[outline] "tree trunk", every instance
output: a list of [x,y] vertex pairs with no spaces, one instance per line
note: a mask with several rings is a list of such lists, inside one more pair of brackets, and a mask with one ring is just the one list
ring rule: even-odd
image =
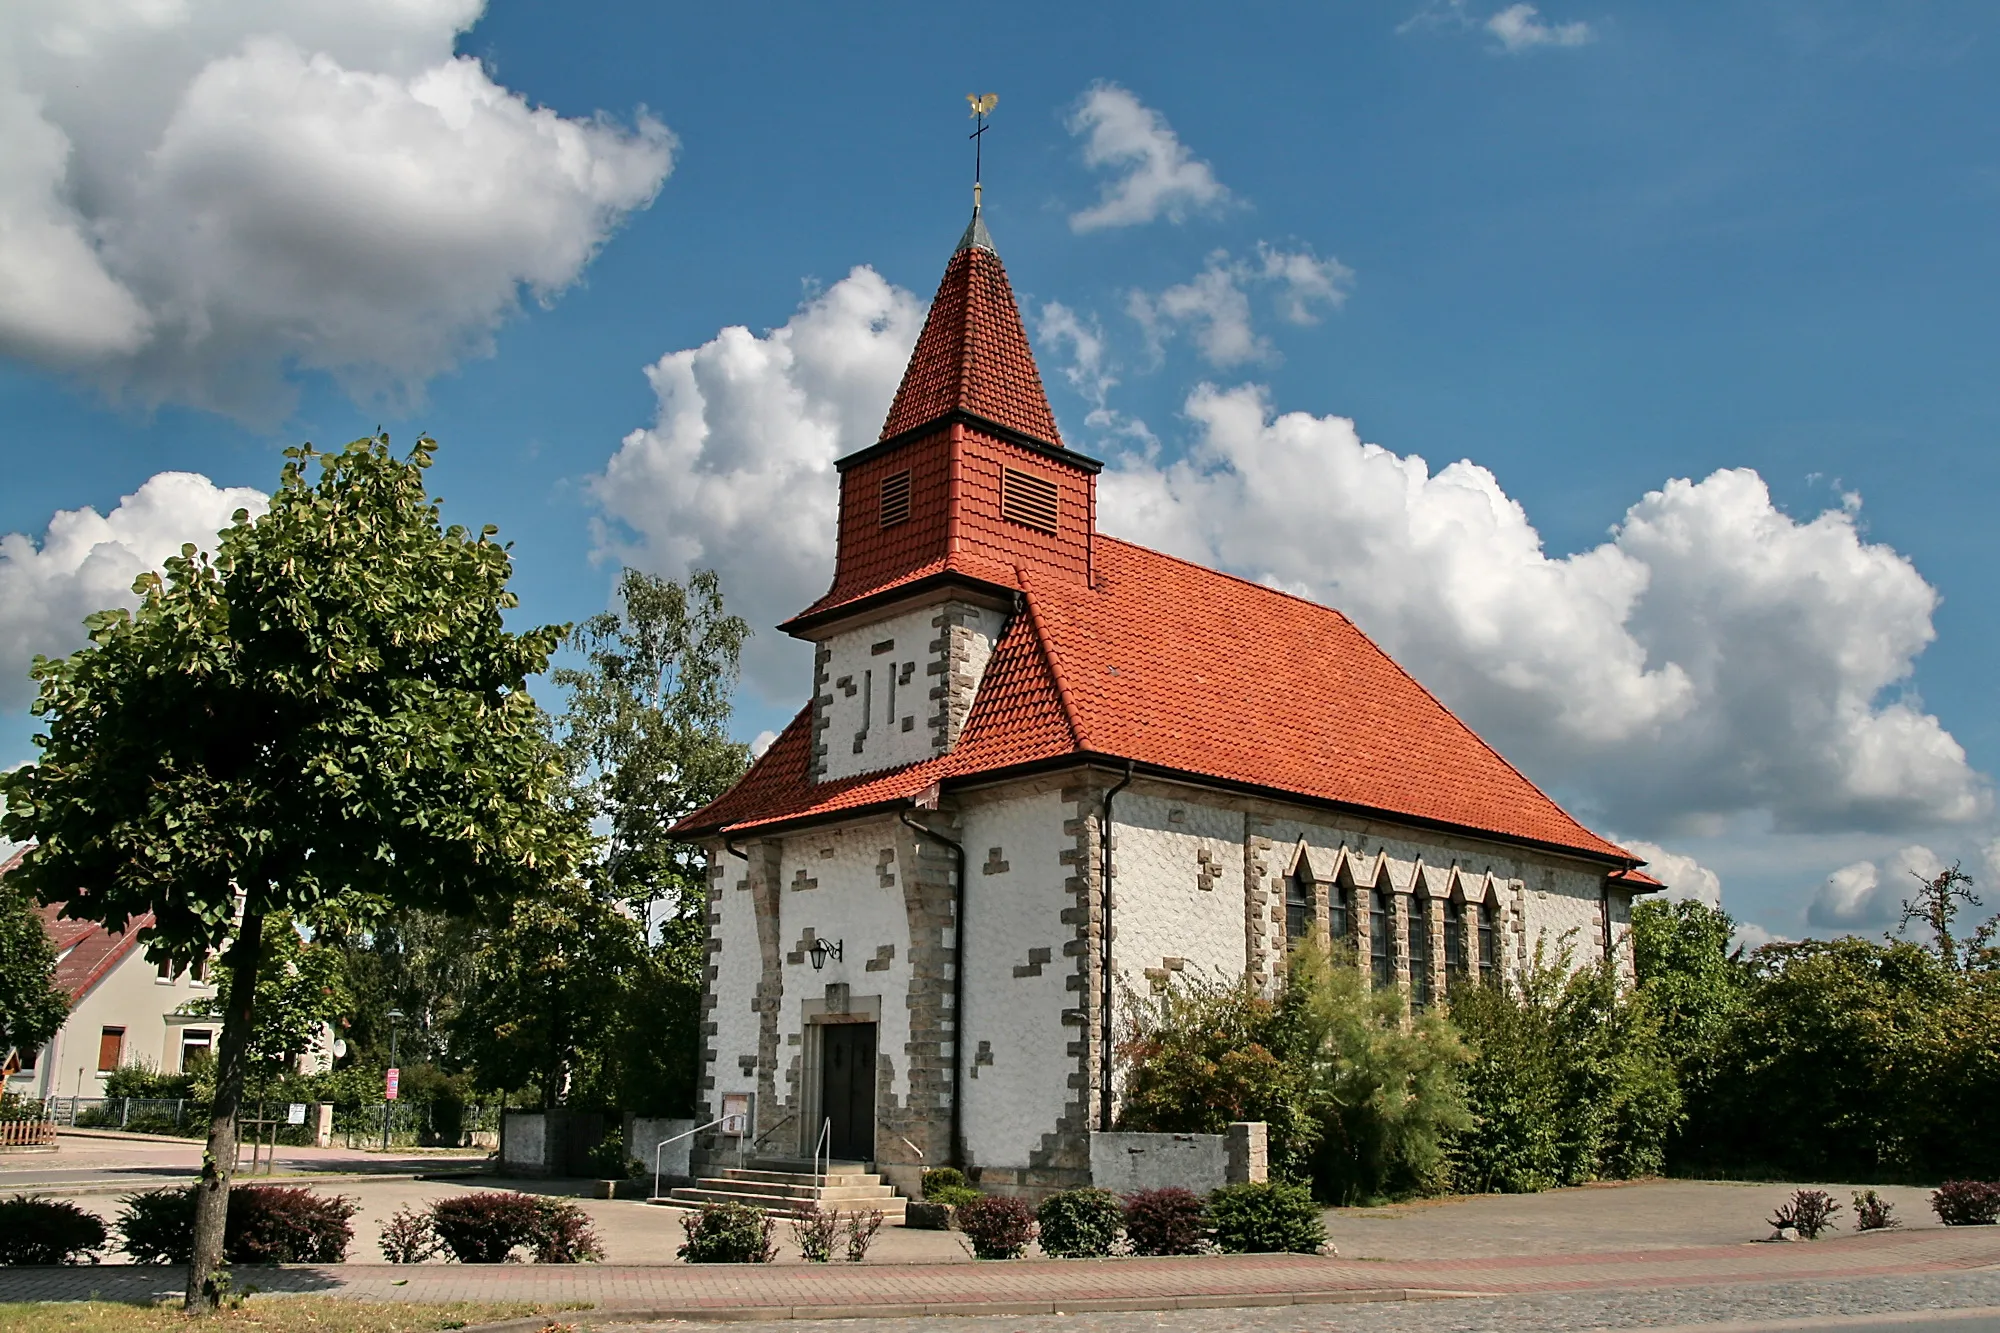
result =
[[237,1115],[245,1078],[253,1020],[256,984],[263,952],[263,916],[246,912],[238,933],[226,956],[229,978],[216,1061],[216,1086],[206,1151],[197,1187],[192,1251],[184,1308],[191,1313],[205,1313],[215,1308],[219,1294],[212,1279],[222,1259],[230,1183],[238,1152]]

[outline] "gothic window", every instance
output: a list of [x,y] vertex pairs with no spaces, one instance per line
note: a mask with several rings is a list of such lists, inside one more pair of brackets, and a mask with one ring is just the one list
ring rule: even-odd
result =
[[1328,889],[1328,925],[1330,941],[1336,945],[1350,940],[1353,930],[1353,890],[1351,885],[1336,880]]
[[906,521],[910,517],[911,501],[911,473],[904,469],[884,479],[881,484],[879,507],[880,526],[884,528]]
[[1003,468],[1002,485],[1002,514],[1006,520],[1051,534],[1057,531],[1058,505],[1058,489],[1055,483],[1044,478],[1011,468]]
[[1463,899],[1455,898],[1445,902],[1445,965],[1448,991],[1456,988],[1469,971],[1469,961],[1466,950],[1468,905]]
[[1369,917],[1371,970],[1374,987],[1384,990],[1394,984],[1395,960],[1395,943],[1393,935],[1395,923],[1391,894],[1385,889],[1379,887],[1371,890]]
[[1433,901],[1428,895],[1420,894],[1410,899],[1408,956],[1412,995],[1412,1009],[1421,1012],[1432,1003],[1432,971],[1431,926],[1433,915]]
[[1478,962],[1482,980],[1495,981],[1498,976],[1494,905],[1489,901],[1479,903],[1477,912]]
[[1300,869],[1287,877],[1285,889],[1286,936],[1288,945],[1295,946],[1307,937],[1316,916],[1314,895],[1315,883],[1302,863]]

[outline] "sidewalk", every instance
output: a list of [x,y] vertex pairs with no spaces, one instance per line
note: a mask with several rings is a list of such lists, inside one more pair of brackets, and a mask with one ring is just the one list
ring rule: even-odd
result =
[[[572,1301],[647,1318],[760,1319],[916,1316],[943,1313],[1030,1314],[1095,1310],[1151,1310],[1729,1284],[1965,1271],[2000,1264],[2000,1228],[1960,1228],[1847,1236],[1810,1243],[1761,1243],[1584,1254],[1361,1261],[1298,1255],[1204,1256],[1183,1258],[801,1267],[712,1265],[345,1265],[239,1268],[236,1282],[266,1293],[321,1293],[357,1298],[411,1301],[492,1300]],[[105,1299],[139,1301],[179,1293],[181,1269],[106,1266],[94,1268],[0,1270],[0,1301]]]

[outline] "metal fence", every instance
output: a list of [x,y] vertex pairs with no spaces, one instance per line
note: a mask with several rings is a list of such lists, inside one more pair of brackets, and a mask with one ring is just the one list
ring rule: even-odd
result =
[[[428,1101],[401,1101],[334,1105],[333,1139],[352,1149],[382,1146],[386,1122],[389,1146],[426,1146],[497,1145],[501,1107]],[[119,1129],[131,1132],[200,1137],[207,1133],[207,1104],[186,1099],[52,1097],[43,1102],[39,1119],[64,1127]],[[307,1124],[287,1124],[289,1103],[245,1101],[239,1117],[244,1124],[258,1123],[257,1139],[287,1146],[310,1146],[316,1141],[317,1117],[309,1114]]]

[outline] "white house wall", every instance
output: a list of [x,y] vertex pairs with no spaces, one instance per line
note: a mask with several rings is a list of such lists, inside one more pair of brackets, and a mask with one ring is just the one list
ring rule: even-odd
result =
[[[179,1071],[181,1033],[190,1022],[174,1014],[183,1003],[215,994],[213,986],[194,982],[186,972],[171,980],[158,979],[156,965],[148,961],[142,948],[131,949],[76,1003],[57,1036],[42,1052],[35,1069],[6,1080],[9,1091],[31,1091],[38,1096],[102,1096],[108,1073],[97,1070],[100,1037],[104,1027],[125,1028],[122,1063],[170,1073]],[[192,1023],[219,1031],[221,1018]]]
[[909,764],[945,753],[958,735],[1005,619],[999,611],[954,601],[911,610],[830,636],[817,646],[815,674],[817,775],[822,779],[840,778]]

